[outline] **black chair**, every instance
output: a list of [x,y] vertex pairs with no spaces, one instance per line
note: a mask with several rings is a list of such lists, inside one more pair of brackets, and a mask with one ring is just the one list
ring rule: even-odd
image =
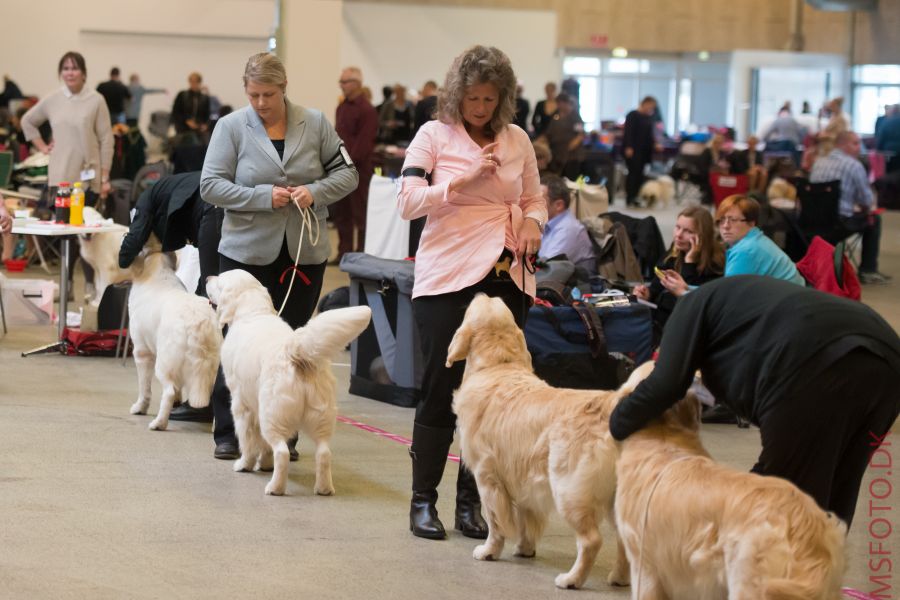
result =
[[839,218],[839,207],[841,191],[840,180],[817,183],[803,182],[797,189],[799,209],[798,218],[798,224],[806,239],[810,240],[817,235],[834,245],[846,238],[850,233],[841,224]]

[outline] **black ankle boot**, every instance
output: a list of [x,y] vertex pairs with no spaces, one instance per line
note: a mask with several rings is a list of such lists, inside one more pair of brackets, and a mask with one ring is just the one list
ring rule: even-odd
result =
[[441,480],[453,434],[453,428],[437,428],[414,424],[413,443],[409,451],[412,460],[413,474],[413,491],[410,508],[410,529],[415,536],[430,539],[446,539],[446,531],[437,514],[436,503],[438,495],[437,487]]
[[481,507],[480,498],[474,476],[461,460],[457,482],[457,492],[455,518],[455,528],[467,537],[478,539],[486,539],[488,535],[488,526],[481,514]]
[[438,517],[436,507],[437,493],[419,492],[413,492],[410,509],[410,529],[415,536],[430,539],[446,539],[446,532],[444,526]]

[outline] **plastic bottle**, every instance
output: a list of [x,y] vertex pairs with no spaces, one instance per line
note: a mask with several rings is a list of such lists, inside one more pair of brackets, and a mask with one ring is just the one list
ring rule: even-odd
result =
[[55,201],[55,222],[66,224],[68,223],[69,212],[70,190],[68,182],[60,182],[60,183],[57,189]]
[[83,225],[83,211],[85,199],[85,194],[81,182],[74,182],[70,197],[70,208],[69,223],[73,225]]

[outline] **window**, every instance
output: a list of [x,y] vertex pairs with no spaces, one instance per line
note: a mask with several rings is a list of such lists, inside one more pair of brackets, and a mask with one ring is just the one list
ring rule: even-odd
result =
[[900,103],[900,65],[858,65],[852,68],[853,79],[852,86],[852,126],[855,131],[865,134],[874,134],[876,119],[883,114],[885,106]]

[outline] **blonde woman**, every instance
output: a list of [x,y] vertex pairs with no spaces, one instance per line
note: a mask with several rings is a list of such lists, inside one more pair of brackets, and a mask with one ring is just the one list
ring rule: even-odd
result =
[[[304,234],[296,281],[281,316],[293,329],[304,325],[312,315],[320,293],[330,246],[325,223],[327,207],[348,195],[357,187],[358,174],[334,128],[320,112],[294,104],[286,98],[287,79],[284,65],[274,54],[260,53],[249,58],[242,78],[249,105],[221,118],[213,131],[202,172],[200,186],[202,200],[225,209],[219,252],[219,272],[235,269],[247,270],[266,287],[276,307],[281,306],[287,293],[300,241],[302,217],[301,210],[309,208],[313,214],[313,228],[319,229],[318,241]],[[236,458],[237,450],[230,413],[227,406],[218,407],[214,404],[217,426],[217,458]]]

